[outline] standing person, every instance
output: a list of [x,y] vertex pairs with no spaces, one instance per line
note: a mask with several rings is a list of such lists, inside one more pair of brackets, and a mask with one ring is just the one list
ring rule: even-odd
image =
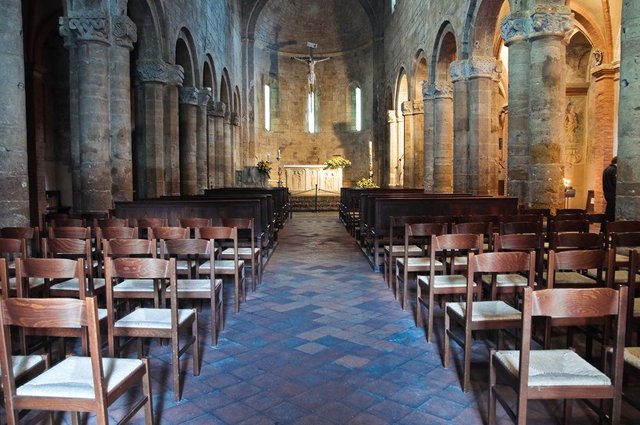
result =
[[613,221],[615,218],[616,185],[617,173],[617,156],[614,156],[611,160],[611,162],[607,168],[603,171],[602,182],[604,195],[606,202],[606,207],[605,212],[608,220]]

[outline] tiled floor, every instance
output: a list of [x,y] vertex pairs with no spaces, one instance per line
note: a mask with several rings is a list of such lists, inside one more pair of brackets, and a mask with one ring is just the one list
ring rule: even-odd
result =
[[[233,313],[231,294],[228,290],[226,325],[217,347],[210,347],[208,333],[203,334],[203,359],[201,376],[193,377],[189,358],[183,363],[185,372],[183,399],[176,403],[170,390],[169,346],[151,346],[151,361],[156,422],[162,424],[438,424],[450,423],[470,425],[486,423],[487,349],[480,339],[474,347],[473,390],[466,394],[461,391],[458,376],[460,352],[456,351],[456,366],[444,370],[441,360],[442,338],[441,318],[436,326],[440,336],[434,343],[426,343],[423,330],[415,327],[412,312],[402,310],[379,274],[374,273],[334,213],[296,213],[281,232],[278,246],[267,266],[262,285],[242,304],[240,313]],[[535,404],[530,409],[530,424],[561,423],[559,404]],[[574,408],[574,424],[598,423],[577,404]],[[624,423],[640,423],[639,413],[625,405]],[[207,328],[206,308],[201,315],[200,325]],[[500,423],[510,423],[499,407]],[[109,411],[115,418],[120,415],[116,406]],[[135,423],[144,422],[139,415]]]

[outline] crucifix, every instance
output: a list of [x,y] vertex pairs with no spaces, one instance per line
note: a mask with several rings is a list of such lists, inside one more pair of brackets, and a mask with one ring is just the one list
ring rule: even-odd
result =
[[309,56],[295,56],[291,58],[306,63],[307,63],[309,68],[307,78],[308,78],[309,92],[311,93],[315,91],[315,67],[316,63],[325,61],[330,59],[330,57],[313,57],[313,50],[317,48],[317,44],[312,42],[307,42],[307,47],[309,47]]

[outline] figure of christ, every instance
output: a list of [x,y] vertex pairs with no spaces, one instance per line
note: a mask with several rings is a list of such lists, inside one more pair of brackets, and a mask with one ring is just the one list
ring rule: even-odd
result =
[[299,61],[307,63],[309,68],[308,75],[307,74],[309,89],[310,93],[315,91],[315,67],[316,63],[325,61],[330,59],[329,57],[315,58],[312,55],[303,57],[299,56],[293,57],[291,58]]

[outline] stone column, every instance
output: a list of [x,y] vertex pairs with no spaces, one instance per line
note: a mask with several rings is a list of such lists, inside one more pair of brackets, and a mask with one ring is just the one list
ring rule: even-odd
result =
[[563,207],[564,147],[564,126],[566,103],[566,36],[573,26],[572,15],[568,6],[537,5],[531,16],[532,31],[529,37],[531,48],[530,54],[529,105],[530,154],[529,177],[529,195],[527,203],[533,207],[551,208],[553,209]]
[[614,155],[613,147],[614,143],[615,112],[616,106],[616,89],[615,85],[619,83],[619,66],[611,64],[598,64],[592,70],[592,76],[594,95],[594,110],[598,112],[593,115],[593,137],[591,142],[594,155],[594,159],[592,163],[593,170],[594,204],[594,212],[602,212],[606,208],[602,188],[602,173],[609,164],[611,159]]
[[110,156],[110,143],[109,125],[110,117],[109,94],[109,43],[107,31],[108,22],[106,18],[98,14],[69,11],[69,16],[60,18],[60,33],[65,38],[75,51],[75,62],[70,64],[76,71],[75,78],[70,84],[77,84],[77,113],[78,127],[80,188],[73,188],[80,191],[79,205],[73,205],[76,212],[105,212],[113,207]]
[[434,98],[430,88],[428,81],[423,81],[422,89],[424,106],[424,147],[423,151],[424,157],[424,181],[423,185],[425,193],[433,192],[434,188],[433,178],[434,160],[434,108]]
[[468,131],[469,173],[467,187],[472,194],[481,195],[498,195],[498,139],[497,126],[493,125],[493,113],[497,118],[497,113],[494,109],[494,98],[497,92],[497,85],[500,80],[500,66],[494,57],[473,57],[467,61],[468,65],[467,70],[469,106],[469,127]]
[[213,180],[214,187],[224,187],[224,118],[226,110],[226,106],[223,102],[217,101],[211,101],[208,112],[214,125],[213,140],[209,139],[209,170],[210,176]]
[[423,187],[424,175],[424,121],[425,117],[424,115],[423,100],[413,101],[413,131],[414,139],[413,148],[414,152],[413,159],[413,187]]
[[395,111],[389,110],[387,116],[387,120],[389,128],[389,168],[388,172],[389,174],[389,186],[394,187],[398,185],[397,178],[398,152],[397,146],[398,142],[398,129]]
[[113,201],[133,201],[132,160],[131,135],[132,131],[130,66],[130,53],[137,38],[136,26],[131,19],[126,16],[112,16],[112,32],[115,42],[110,51],[110,66],[109,70],[110,88],[110,144],[112,188]]
[[640,2],[628,0],[623,2],[622,12],[620,86],[618,145],[618,160],[616,210],[616,219],[640,219],[640,170],[638,166],[640,162],[640,107],[640,69],[637,65],[640,59]]
[[208,187],[208,150],[207,146],[208,134],[208,123],[207,106],[211,98],[212,93],[212,89],[205,87],[199,91],[198,103],[197,120],[196,124],[197,128],[197,147],[196,151],[197,179],[196,194],[204,194],[204,189]]
[[246,152],[243,151],[242,146],[241,132],[240,117],[238,113],[232,111],[230,118],[231,127],[232,135],[232,159],[233,168],[232,172],[234,177],[234,183],[235,181],[235,170],[241,170],[243,165],[243,156]]
[[469,128],[469,120],[467,84],[469,64],[467,60],[459,60],[451,63],[449,69],[453,86],[453,191],[456,193],[466,193],[472,190],[468,187],[469,171],[471,166],[469,156],[470,144],[477,142],[468,134]]
[[452,83],[445,81],[436,81],[431,87],[434,105],[434,170],[433,174],[434,182],[434,192],[441,193],[453,192],[453,88]]
[[0,202],[0,227],[11,226],[30,226],[29,211],[29,186],[27,148],[25,80],[22,29],[22,13],[20,0],[0,0],[0,5],[3,11],[3,23],[0,27],[0,39],[4,40],[0,45],[0,67],[3,71],[3,76],[0,80],[0,91],[3,95],[3,100],[0,104],[0,171],[0,191],[2,195]]
[[234,180],[233,171],[234,167],[233,160],[233,137],[231,119],[231,112],[227,111],[224,117],[224,125],[223,142],[224,152],[223,156],[224,184],[225,187],[232,187]]
[[196,195],[197,177],[196,151],[197,147],[197,128],[196,124],[197,118],[199,99],[199,92],[197,88],[193,87],[183,87],[179,93],[179,137],[180,187],[182,195]]
[[512,13],[503,20],[501,27],[501,35],[509,49],[508,78],[508,106],[509,110],[507,150],[508,154],[507,185],[507,195],[519,197],[520,204],[528,204],[529,156],[529,83],[530,49],[527,31],[529,17],[522,13]]
[[137,154],[135,160],[137,171],[136,186],[138,198],[156,197],[172,193],[167,191],[167,185],[171,182],[165,177],[171,173],[166,170],[166,151],[165,146],[171,142],[165,140],[165,93],[168,85],[175,86],[183,81],[183,71],[181,67],[161,62],[159,63],[139,63],[136,68],[138,87],[137,115],[142,118],[137,120],[140,128],[136,128],[136,138]]
[[404,156],[403,186],[407,188],[411,188],[415,186],[414,181],[414,139],[413,116],[413,101],[404,101],[401,105],[401,111],[403,119]]

